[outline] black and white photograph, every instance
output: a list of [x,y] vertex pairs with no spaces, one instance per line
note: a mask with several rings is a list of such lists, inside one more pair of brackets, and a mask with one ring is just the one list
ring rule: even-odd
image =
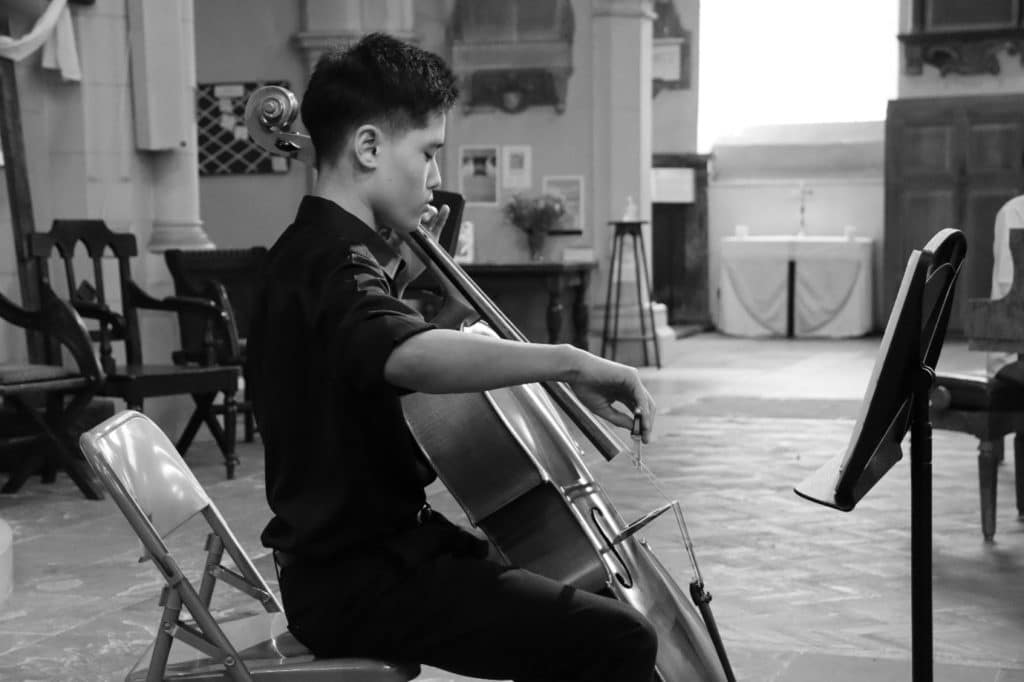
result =
[[459,188],[464,197],[467,204],[497,205],[498,201],[499,182],[498,151],[498,146],[464,146],[459,149]]
[[677,682],[1024,682],[1024,0],[0,0],[0,540],[0,681]]

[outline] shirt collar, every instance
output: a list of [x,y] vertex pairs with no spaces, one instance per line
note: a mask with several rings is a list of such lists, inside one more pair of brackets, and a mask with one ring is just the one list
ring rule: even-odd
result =
[[333,229],[339,232],[347,239],[366,246],[377,261],[389,279],[394,280],[396,275],[406,264],[379,234],[354,215],[329,199],[307,194],[301,201],[295,222],[308,223]]

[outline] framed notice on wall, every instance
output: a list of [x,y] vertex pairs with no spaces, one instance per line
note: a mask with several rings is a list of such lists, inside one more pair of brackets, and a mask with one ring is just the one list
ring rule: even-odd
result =
[[544,176],[542,180],[542,193],[551,194],[561,197],[565,206],[566,215],[563,226],[568,231],[582,231],[584,223],[584,180],[582,175],[567,175],[563,176]]
[[271,155],[253,142],[249,137],[244,118],[245,107],[249,96],[254,90],[265,85],[276,85],[289,88],[288,81],[265,81],[261,82],[238,82],[206,83],[197,85],[197,110],[199,176],[287,173],[290,167],[287,157]]

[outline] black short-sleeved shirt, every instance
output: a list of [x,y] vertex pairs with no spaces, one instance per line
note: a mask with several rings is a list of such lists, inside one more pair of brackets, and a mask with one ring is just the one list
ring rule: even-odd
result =
[[306,557],[331,557],[380,545],[413,526],[425,499],[424,486],[434,478],[405,424],[399,400],[404,390],[385,381],[384,366],[392,350],[411,336],[432,328],[419,314],[394,296],[394,276],[402,265],[383,239],[357,218],[329,200],[306,195],[293,222],[270,250],[247,342],[249,388],[265,449],[267,497],[274,516],[261,535],[265,546]]

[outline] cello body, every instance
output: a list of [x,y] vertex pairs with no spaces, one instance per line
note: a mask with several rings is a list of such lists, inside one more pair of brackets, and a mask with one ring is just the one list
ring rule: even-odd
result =
[[[639,533],[612,545],[611,541],[626,525],[582,461],[583,451],[555,406],[539,385],[531,384],[472,394],[427,395],[414,393],[402,398],[408,426],[438,475],[474,525],[482,530],[498,551],[512,564],[588,591],[614,596],[645,615],[658,633],[657,670],[662,682],[726,682],[725,672],[699,612]],[[470,332],[492,333],[479,325]]]
[[[584,407],[566,385],[548,381],[471,394],[410,394],[401,399],[409,429],[439,477],[475,526],[481,529],[507,562],[564,583],[626,602],[646,616],[658,633],[657,674],[662,682],[731,682],[728,663],[716,648],[702,615],[638,532],[622,533],[628,527],[582,461],[583,451],[569,423],[608,460],[627,450],[620,439]],[[468,333],[482,333],[519,341],[527,340],[421,225],[402,237],[408,247],[424,262],[444,292],[445,304],[437,316],[460,328],[471,319],[483,321],[463,328]],[[313,157],[308,137],[289,131],[299,109],[295,96],[280,86],[265,86],[252,93],[246,107],[246,123],[253,140],[267,151],[310,163]],[[435,198],[445,202],[462,202],[460,195],[435,191]]]

